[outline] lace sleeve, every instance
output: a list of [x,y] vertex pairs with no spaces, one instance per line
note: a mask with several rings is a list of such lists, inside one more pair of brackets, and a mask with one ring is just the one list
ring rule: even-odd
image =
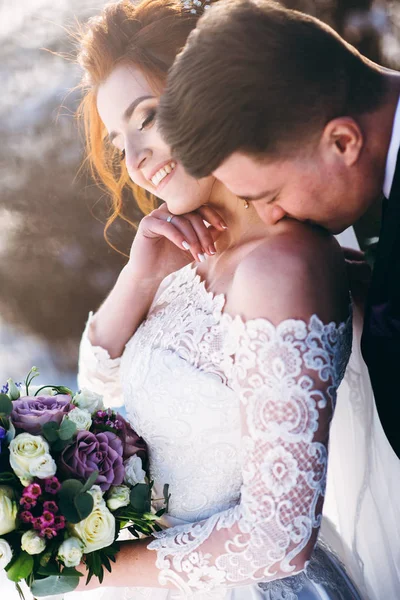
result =
[[302,321],[285,320],[276,327],[264,319],[257,319],[244,323],[238,316],[231,324],[233,335],[226,355],[232,366],[229,383],[241,398],[242,449],[241,458],[243,480],[240,504],[196,523],[180,525],[156,534],[148,549],[157,551],[156,566],[159,570],[159,584],[164,585],[172,583],[189,596],[196,591],[266,582],[298,573],[305,567],[315,544],[320,524],[326,480],[328,434],[338,385],[343,374],[351,346],[351,323],[323,325],[314,315],[308,324]]
[[111,359],[108,352],[104,348],[92,345],[89,339],[89,330],[94,315],[90,311],[89,316],[80,344],[78,370],[78,385],[80,389],[86,388],[103,396],[105,406],[108,408],[119,407],[123,405],[123,398],[119,375],[120,375],[120,358]]

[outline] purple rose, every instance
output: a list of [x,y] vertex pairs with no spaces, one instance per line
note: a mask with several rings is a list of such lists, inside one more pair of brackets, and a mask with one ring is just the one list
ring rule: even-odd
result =
[[79,431],[75,441],[64,449],[60,458],[60,469],[65,476],[76,478],[84,482],[87,480],[93,471],[98,470],[99,474],[95,483],[101,487],[102,491],[106,491],[113,485],[120,485],[123,481],[124,477],[123,454],[123,446],[121,440],[113,433],[107,431],[94,434],[88,431]]
[[123,457],[125,461],[134,455],[138,455],[142,459],[143,469],[147,471],[148,463],[148,452],[147,445],[143,438],[138,435],[132,428],[130,425],[120,414],[116,414],[116,423],[118,423],[118,435],[121,437],[123,445]]
[[13,410],[11,414],[11,420],[15,427],[31,434],[36,435],[41,433],[43,425],[51,421],[55,421],[60,425],[65,414],[69,413],[75,407],[71,402],[71,397],[68,395],[58,395],[54,396],[43,396],[31,397],[27,396],[13,402]]

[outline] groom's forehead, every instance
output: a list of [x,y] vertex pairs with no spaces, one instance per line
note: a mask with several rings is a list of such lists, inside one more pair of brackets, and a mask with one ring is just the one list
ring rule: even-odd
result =
[[[260,159],[251,155],[239,152],[236,152],[226,159],[213,173],[215,177],[223,182],[239,196],[251,196],[269,193],[273,191],[288,175],[288,164],[281,161],[273,161]],[[260,192],[260,186],[264,187]]]

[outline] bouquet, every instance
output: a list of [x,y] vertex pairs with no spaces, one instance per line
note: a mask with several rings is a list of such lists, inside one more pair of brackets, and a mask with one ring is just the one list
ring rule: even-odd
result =
[[24,580],[35,597],[70,592],[77,587],[82,574],[75,568],[83,561],[87,571],[87,584],[94,575],[102,582],[105,568],[109,571],[119,549],[118,536],[122,529],[126,529],[137,538],[162,530],[157,522],[168,509],[168,485],[164,485],[164,508],[154,512],[150,503],[153,484],[148,475],[148,452],[144,440],[136,434],[123,417],[110,409],[105,411],[101,396],[87,390],[76,393],[62,386],[32,387],[32,381],[40,373],[33,367],[23,384],[15,384],[10,378],[0,393],[0,568],[6,570],[8,578],[14,582],[22,598],[23,594],[20,582]]

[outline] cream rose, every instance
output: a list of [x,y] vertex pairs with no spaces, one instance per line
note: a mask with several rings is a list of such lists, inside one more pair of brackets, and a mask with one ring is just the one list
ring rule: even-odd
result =
[[95,412],[104,408],[103,398],[104,397],[100,395],[85,388],[83,388],[79,393],[75,395],[73,399],[73,403],[81,409],[86,410],[91,414]]
[[47,442],[42,436],[34,435],[27,433],[21,433],[12,440],[9,447],[10,453],[10,464],[14,472],[19,478],[21,483],[25,486],[30,484],[34,476],[29,469],[34,460],[49,454],[49,446]]
[[44,539],[39,536],[37,532],[33,530],[29,530],[22,535],[21,542],[21,549],[31,555],[39,554],[44,551],[46,547],[46,543]]
[[8,565],[12,558],[12,551],[10,546],[8,542],[4,539],[0,539],[0,569],[4,569]]
[[32,460],[29,466],[30,473],[31,475],[40,479],[44,479],[49,478],[54,476],[57,470],[57,466],[50,454],[43,454],[45,455],[36,458]]
[[105,502],[103,497],[103,493],[99,485],[93,485],[88,492],[88,493],[92,495],[94,502],[94,506],[105,506]]
[[82,559],[84,545],[82,541],[76,537],[70,537],[63,542],[60,546],[58,552],[58,559],[61,560],[66,567],[75,567],[79,565]]
[[87,410],[76,407],[63,418],[67,419],[75,423],[78,431],[83,430],[89,430],[92,424],[91,413]]
[[115,519],[104,503],[94,507],[92,513],[84,520],[73,526],[73,531],[84,544],[83,553],[89,553],[107,547],[113,543],[115,536]]
[[118,486],[113,486],[110,491],[107,500],[107,506],[112,512],[122,507],[126,506],[130,504],[130,487],[123,485]]
[[6,534],[12,531],[16,528],[16,518],[18,510],[17,504],[14,500],[14,493],[11,487],[5,486],[0,486],[0,535]]
[[145,483],[146,472],[142,469],[142,461],[140,457],[136,455],[134,455],[124,462],[125,472],[125,482],[131,485],[135,485],[138,483]]

